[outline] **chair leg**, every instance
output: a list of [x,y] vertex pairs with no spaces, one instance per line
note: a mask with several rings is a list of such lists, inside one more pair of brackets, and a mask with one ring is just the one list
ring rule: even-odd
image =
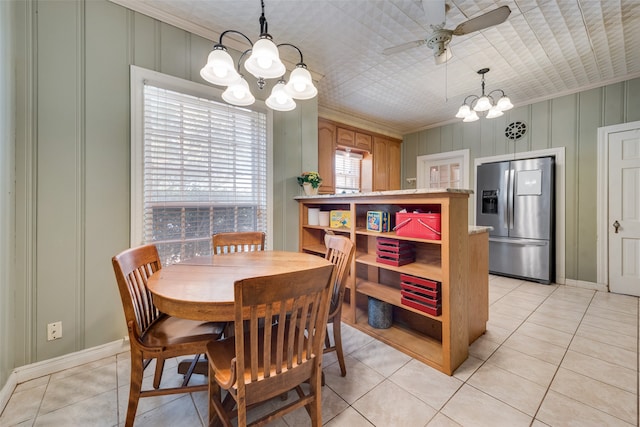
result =
[[182,387],[186,387],[195,369],[200,358],[201,354],[197,354],[192,361],[192,362],[188,370],[185,374],[183,380]]
[[325,331],[325,348],[329,349],[331,346],[328,330],[328,326]]
[[236,403],[237,407],[237,427],[246,427],[247,423],[247,412],[246,401],[244,396],[238,396],[238,399]]
[[345,364],[342,344],[341,335],[341,321],[339,317],[334,320],[333,325],[334,343],[341,372],[341,376],[346,376],[346,368]]
[[220,389],[214,378],[214,374],[210,371],[208,376],[209,392],[208,404],[209,422],[209,426],[213,426],[220,421],[220,417],[215,413],[217,412],[214,403],[214,399],[217,403],[221,401],[220,393]]
[[130,384],[130,388],[128,404],[125,425],[125,427],[133,427],[136,413],[141,391],[143,376],[143,364],[142,355],[133,351],[131,353],[131,365]]
[[161,358],[157,358],[156,361],[156,365],[154,377],[153,386],[157,390],[160,386],[164,365],[165,360]]
[[322,424],[322,418],[321,395],[322,391],[320,378],[321,370],[317,368],[317,372],[310,378],[310,393],[314,395],[314,399],[308,404],[307,408],[311,419],[311,423],[312,427],[320,427]]

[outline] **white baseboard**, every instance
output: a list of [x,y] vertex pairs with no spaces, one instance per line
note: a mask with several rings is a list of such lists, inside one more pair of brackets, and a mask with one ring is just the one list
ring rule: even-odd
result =
[[608,285],[604,284],[597,283],[571,279],[566,279],[566,285],[580,288],[594,290],[604,292],[609,292]]
[[19,367],[13,370],[5,384],[0,391],[0,413],[3,411],[17,385],[27,381],[67,369],[115,355],[129,350],[129,343],[128,339],[122,339],[94,347],[71,353],[50,359]]

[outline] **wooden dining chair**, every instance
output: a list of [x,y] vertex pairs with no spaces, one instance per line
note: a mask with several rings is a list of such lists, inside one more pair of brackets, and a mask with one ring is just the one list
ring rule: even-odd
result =
[[217,233],[212,236],[212,246],[214,255],[226,253],[253,251],[261,251],[265,250],[265,232],[225,232],[223,233]]
[[[270,276],[249,278],[235,282],[234,288],[235,308],[235,335],[219,341],[211,341],[207,346],[207,354],[209,361],[209,415],[210,425],[219,419],[225,427],[231,426],[231,419],[237,417],[237,426],[242,427],[247,426],[247,409],[292,390],[297,390],[297,399],[261,417],[249,425],[262,425],[303,406],[307,409],[313,426],[321,426],[321,379],[322,353],[331,289],[334,279],[334,266],[327,265],[301,271]],[[306,394],[300,385],[307,381],[311,389]],[[228,391],[225,400],[221,401],[221,389]]]
[[327,323],[333,323],[333,340],[335,344],[331,345],[328,329],[325,335],[325,344],[324,353],[335,351],[336,352],[342,376],[346,376],[346,369],[341,337],[341,316],[343,301],[347,283],[349,279],[349,272],[355,251],[355,247],[352,241],[345,236],[327,235],[325,239],[325,244],[327,248],[325,258],[334,264],[336,268],[335,279],[331,296],[331,300]]
[[[130,388],[126,420],[126,426],[133,426],[139,398],[161,395],[207,390],[207,384],[188,386],[188,377],[182,387],[160,388],[161,379],[165,359],[180,356],[204,353],[208,342],[221,336],[224,324],[195,321],[172,317],[162,313],[154,306],[151,294],[147,287],[147,282],[150,276],[162,268],[156,245],[146,245],[126,250],[112,258],[112,262],[123,306],[130,342],[131,363]],[[143,371],[153,359],[157,359],[152,390],[142,390]]]

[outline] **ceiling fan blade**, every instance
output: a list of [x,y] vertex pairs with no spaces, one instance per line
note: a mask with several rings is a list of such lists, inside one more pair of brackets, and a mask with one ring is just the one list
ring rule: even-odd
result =
[[437,26],[443,27],[445,23],[446,8],[445,4],[445,0],[422,0],[423,9],[425,13],[428,25]]
[[423,39],[417,40],[410,42],[405,43],[392,47],[384,49],[382,53],[385,55],[395,54],[412,48],[421,46],[427,42]]
[[501,23],[505,21],[511,12],[510,8],[506,5],[471,19],[460,24],[453,30],[453,35],[462,35],[481,30]]

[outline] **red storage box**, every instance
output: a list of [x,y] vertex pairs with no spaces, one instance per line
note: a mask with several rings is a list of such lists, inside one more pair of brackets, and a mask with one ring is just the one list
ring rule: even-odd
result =
[[394,230],[398,236],[411,237],[432,240],[441,240],[441,213],[406,213],[398,212],[396,215],[396,224]]
[[401,290],[401,296],[405,298],[411,299],[424,304],[433,308],[435,308],[441,304],[441,302],[439,299],[427,296],[423,294]]
[[394,258],[386,256],[382,256],[378,255],[375,260],[380,263],[396,266],[400,266],[408,264],[415,262],[415,258],[414,257],[408,258]]
[[432,298],[440,299],[440,293],[437,291],[422,287],[416,286],[412,284],[404,282],[401,282],[401,289],[413,293],[422,294]]
[[400,241],[396,239],[382,238],[377,238],[376,253],[377,256],[376,261],[382,263],[390,265],[399,266],[411,263],[415,261],[415,250],[414,245],[410,242]]
[[426,288],[430,290],[439,292],[440,288],[440,283],[438,282],[427,279],[406,274],[400,274],[400,278],[402,282],[423,288]]
[[429,314],[435,316],[441,316],[441,306],[439,305],[436,307],[432,307],[428,305],[424,304],[413,299],[401,296],[401,303],[407,306]]
[[440,283],[438,282],[423,278],[405,274],[400,274],[401,284],[401,303],[436,316],[440,315],[441,309],[441,294]]

